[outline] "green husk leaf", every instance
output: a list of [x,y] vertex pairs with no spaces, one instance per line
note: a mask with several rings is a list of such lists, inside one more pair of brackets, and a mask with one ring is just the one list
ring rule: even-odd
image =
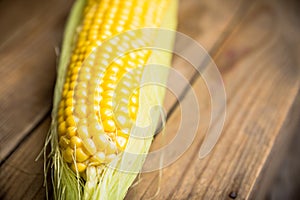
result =
[[53,191],[54,199],[81,199],[83,192],[83,181],[78,178],[79,176],[74,173],[63,160],[59,149],[57,133],[57,120],[57,112],[59,103],[61,96],[63,85],[65,80],[65,76],[67,71],[69,60],[75,41],[76,30],[80,22],[82,17],[82,13],[86,2],[82,0],[79,0],[74,3],[69,17],[67,23],[63,39],[62,49],[58,66],[57,70],[57,77],[55,89],[54,94],[54,99],[52,113],[52,119],[50,131],[49,138],[51,142],[51,151],[50,156],[52,159],[51,172],[51,176],[53,187]]

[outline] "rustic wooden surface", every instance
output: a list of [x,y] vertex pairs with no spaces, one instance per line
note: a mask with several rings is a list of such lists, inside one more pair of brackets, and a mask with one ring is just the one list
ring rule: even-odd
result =
[[[208,126],[210,114],[210,98],[204,82],[201,77],[197,77],[189,64],[178,57],[174,57],[173,66],[192,82],[193,88],[197,95],[201,116],[198,133],[192,145],[176,162],[160,171],[142,174],[137,178],[138,183],[130,189],[126,199],[245,199],[264,198],[276,172],[291,138],[294,134],[299,123],[300,95],[299,87],[300,81],[300,38],[299,1],[259,1],[231,0],[227,1],[215,0],[210,1],[182,0],[180,2],[178,30],[188,35],[205,47],[213,58],[222,74],[227,95],[227,116],[222,135],[212,152],[202,160],[198,158],[199,149]],[[43,187],[43,159],[34,162],[42,148],[49,124],[51,105],[55,77],[57,50],[60,45],[65,20],[72,2],[55,0],[42,2],[35,0],[24,1],[18,0],[14,1],[2,0],[0,4],[0,24],[2,28],[0,38],[0,76],[1,80],[0,95],[0,146],[1,150],[0,183],[0,199],[45,199],[45,191]],[[153,143],[152,150],[158,149],[174,138],[181,118],[181,113],[174,97],[168,94],[165,102],[168,119],[165,136],[158,135]],[[182,105],[188,100],[183,98]],[[183,92],[185,86],[179,86]]]

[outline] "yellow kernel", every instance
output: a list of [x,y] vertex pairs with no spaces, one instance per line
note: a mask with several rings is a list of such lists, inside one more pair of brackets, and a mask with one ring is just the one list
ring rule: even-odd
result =
[[64,108],[59,108],[58,113],[58,117],[60,117],[64,115]]
[[71,76],[71,81],[77,81],[78,76],[79,75],[75,74]]
[[67,134],[69,138],[70,138],[76,135],[76,128],[73,126],[69,127],[67,129]]
[[63,121],[63,122],[59,124],[58,129],[58,131],[59,135],[63,135],[66,134],[66,129],[67,131],[66,126],[66,122]]
[[73,99],[74,93],[74,91],[73,90],[69,90],[66,95],[67,101],[69,99]]
[[64,151],[63,151],[62,155],[65,161],[69,163],[72,163],[73,161],[73,151],[70,147],[66,147],[68,148]]
[[132,104],[137,105],[138,101],[137,95],[132,95],[130,101]]
[[125,149],[127,142],[127,138],[125,138],[121,136],[116,136],[116,142],[118,149],[123,150]]
[[87,166],[83,163],[75,163],[77,164],[72,163],[70,167],[71,167],[71,168],[75,173],[79,172],[78,173],[84,172],[86,170]]
[[61,117],[58,117],[58,123],[60,124],[64,121],[64,117],[63,116],[59,116]]
[[70,84],[70,86],[69,86],[71,90],[74,90],[77,83],[76,81],[72,81]]
[[129,109],[129,115],[131,119],[135,120],[136,118],[137,111],[137,107],[135,106],[130,106]]
[[88,159],[90,157],[86,154],[85,154],[83,150],[81,149],[83,148],[77,148],[75,151],[76,157],[76,161],[82,162]]
[[102,108],[106,107],[112,109],[113,104],[111,98],[103,98],[100,103],[101,107]]
[[65,149],[69,146],[70,142],[70,140],[68,140],[65,136],[61,136],[59,140],[59,146],[63,148],[64,149]]
[[76,124],[75,120],[73,116],[68,116],[66,120],[66,122],[68,126],[72,126],[75,127],[76,125]]
[[82,141],[79,137],[75,136],[72,136],[70,140],[70,144],[72,148],[76,148],[75,147],[77,148],[82,146]]
[[104,120],[103,123],[104,130],[107,132],[114,132],[116,129],[115,122],[113,120],[109,119],[108,120]]
[[73,56],[72,54],[71,61],[73,62],[77,61],[78,57],[75,53]]
[[66,97],[68,90],[69,89],[63,89],[62,96],[62,97]]
[[64,101],[60,101],[59,105],[59,109],[65,108],[64,107]]
[[70,106],[66,108],[65,111],[65,115],[67,116],[71,116],[73,112],[73,106]]
[[104,90],[111,90],[115,89],[116,85],[112,83],[108,83],[110,82],[103,84],[102,86]]
[[69,98],[67,98],[65,102],[65,106],[68,107],[74,106],[73,105],[73,98],[71,97]]
[[101,116],[103,120],[107,119],[111,119],[113,117],[113,113],[111,109],[105,108],[101,108],[100,110]]
[[98,159],[93,156],[91,157],[90,157],[89,161],[89,165],[96,166],[100,165],[101,164],[98,160]]

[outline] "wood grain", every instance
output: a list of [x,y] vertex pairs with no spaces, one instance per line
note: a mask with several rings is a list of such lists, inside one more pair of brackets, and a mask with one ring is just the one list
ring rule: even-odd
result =
[[[0,12],[0,22],[2,29],[0,39],[0,77],[1,81],[0,94],[0,139],[1,153],[0,157],[1,163],[31,131],[45,116],[50,111],[56,71],[56,55],[55,50],[60,44],[64,22],[72,1],[49,1],[43,2],[33,0],[29,2],[20,1],[1,1]],[[20,13],[15,16],[14,13]]]
[[[228,107],[227,120],[220,140],[211,154],[201,161],[197,155],[206,129],[209,115],[207,94],[203,90],[203,80],[198,80],[194,85],[194,89],[199,96],[199,107],[204,106],[201,112],[204,126],[200,123],[199,131],[192,145],[181,158],[161,171],[141,175],[138,184],[132,188],[127,197],[133,199],[228,199],[231,193],[232,198],[245,199],[259,197],[255,192],[258,187],[263,187],[259,180],[265,178],[268,166],[279,160],[271,150],[279,150],[282,144],[286,144],[293,131],[285,129],[285,123],[289,123],[290,119],[298,118],[292,111],[299,108],[299,104],[295,104],[299,101],[299,58],[294,56],[293,49],[299,49],[299,38],[285,32],[292,30],[299,33],[299,30],[295,30],[294,25],[287,27],[285,21],[292,21],[288,16],[283,14],[279,3],[259,2],[251,10],[247,16],[227,40],[219,49],[215,57],[216,62],[223,75],[228,98],[227,103]],[[164,139],[166,144],[175,136],[176,132],[173,128],[173,124],[180,124],[180,109],[176,109],[173,117],[169,119],[167,126],[167,136],[163,138],[156,137],[153,147]],[[291,43],[293,51],[288,50]],[[279,145],[278,140],[284,143]],[[290,127],[294,129],[293,122]]]
[[[189,35],[208,50],[222,73],[227,94],[227,117],[221,138],[211,154],[201,160],[197,156],[210,120],[210,95],[207,90],[204,80],[196,75],[190,64],[176,56],[173,61],[173,66],[192,83],[198,102],[201,118],[196,136],[192,144],[177,161],[159,171],[141,174],[134,186],[130,190],[126,199],[227,199],[231,198],[242,199],[263,198],[274,173],[267,173],[271,171],[276,172],[276,167],[284,154],[283,147],[288,144],[295,126],[299,107],[299,68],[300,64],[299,15],[296,1],[290,0],[286,3],[279,1],[254,1],[232,0],[224,2],[219,0],[206,1],[184,0],[180,1],[178,30]],[[45,190],[42,186],[43,178],[43,161],[33,162],[41,149],[49,126],[49,119],[55,74],[55,58],[54,47],[60,46],[63,25],[71,2],[59,1],[42,2],[34,0],[24,2],[20,0],[13,2],[5,0],[0,2],[0,23],[3,28],[0,38],[0,75],[2,82],[0,89],[0,132],[1,161],[0,172],[0,199],[45,199]],[[175,139],[181,121],[182,113],[174,97],[169,93],[165,101],[166,111],[169,115],[165,134],[157,135],[150,151],[158,150]],[[188,97],[191,91],[187,90],[181,104],[190,105]],[[180,91],[185,91],[185,85],[178,85]],[[187,123],[193,123],[192,119],[188,119]],[[169,78],[171,84],[174,77]]]
[[43,148],[43,141],[45,141],[45,130],[49,129],[50,122],[50,118],[46,118],[41,125],[36,128],[30,136],[25,139],[19,147],[5,162],[5,164],[0,167],[0,189],[0,199],[45,199],[46,195],[46,191],[43,185],[44,180],[43,165],[43,156],[36,161],[35,161],[38,156]]

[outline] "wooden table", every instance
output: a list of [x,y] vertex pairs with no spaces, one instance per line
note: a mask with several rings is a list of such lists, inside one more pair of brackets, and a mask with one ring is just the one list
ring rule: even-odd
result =
[[[299,1],[279,1],[213,0],[209,1],[189,0],[180,0],[178,30],[196,40],[210,53],[222,75],[227,95],[227,112],[225,124],[220,139],[211,153],[203,159],[199,159],[198,153],[208,126],[210,117],[210,97],[204,82],[188,64],[178,57],[174,57],[172,65],[190,81],[197,96],[201,115],[201,119],[196,137],[189,149],[173,164],[161,170],[139,175],[136,185],[129,189],[127,199],[208,199],[244,199],[263,198],[285,153],[286,148],[299,123],[300,95],[299,89],[300,51]],[[42,149],[49,126],[53,89],[55,81],[57,60],[65,21],[72,3],[71,1],[3,0],[0,4],[0,77],[1,81],[0,92],[0,146],[1,150],[0,185],[0,199],[45,199],[45,189],[43,185],[43,159],[35,160]],[[165,142],[169,142],[176,133],[176,128],[181,119],[180,109],[172,95],[167,95],[165,103],[168,115]],[[153,143],[152,150],[159,148],[163,145],[162,136],[158,135]],[[181,103],[185,101],[184,96]]]

